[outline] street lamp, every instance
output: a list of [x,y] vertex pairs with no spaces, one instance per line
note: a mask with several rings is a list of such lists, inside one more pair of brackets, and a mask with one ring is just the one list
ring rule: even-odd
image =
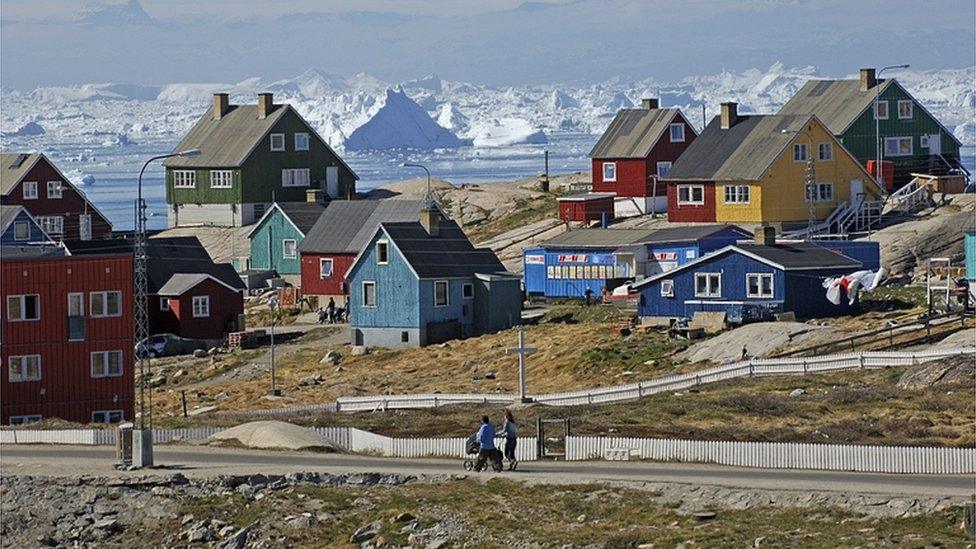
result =
[[429,169],[425,166],[420,164],[414,163],[406,163],[401,163],[401,167],[410,167],[423,169],[426,173],[427,180],[426,195],[425,199],[427,203],[427,206],[432,206],[434,202],[433,197],[431,190],[431,175]]
[[806,158],[807,162],[805,184],[806,199],[808,210],[808,218],[807,239],[812,238],[813,229],[813,225],[816,218],[816,212],[815,201],[816,197],[815,168],[813,157],[812,137],[808,134],[804,134],[801,130],[792,130],[782,129],[781,133],[786,134],[790,134],[805,138],[807,147]]
[[[169,154],[152,157],[143,164],[138,177],[137,198],[135,206],[134,263],[135,339],[135,357],[139,364],[140,381],[139,390],[139,402],[140,416],[139,429],[133,430],[133,466],[138,467],[153,466],[151,406],[148,415],[145,403],[147,379],[150,367],[150,360],[147,349],[139,350],[149,335],[149,324],[147,302],[148,278],[146,226],[146,204],[143,198],[142,178],[148,165],[154,161],[174,157],[192,157],[200,154],[200,149],[190,149]],[[147,416],[150,417],[147,430]]]
[[276,296],[272,296],[268,301],[268,305],[271,312],[271,328],[270,351],[271,387],[268,394],[272,396],[280,396],[281,393],[276,384],[275,344],[275,328],[277,316],[277,311],[278,301]]
[[[884,181],[882,164],[883,156],[883,145],[880,138],[880,120],[878,116],[878,109],[880,98],[881,87],[880,82],[880,77],[882,73],[888,70],[904,69],[909,68],[910,64],[887,66],[880,69],[875,76],[876,81],[875,84],[876,90],[874,102],[874,111],[873,113],[876,124],[876,163],[875,174],[876,178],[881,184],[884,190],[887,186]],[[890,112],[886,112],[887,116],[890,117]]]

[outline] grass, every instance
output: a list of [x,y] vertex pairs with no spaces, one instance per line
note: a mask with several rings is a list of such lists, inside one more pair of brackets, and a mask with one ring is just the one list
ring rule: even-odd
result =
[[891,285],[889,286],[880,286],[873,290],[861,293],[859,297],[862,309],[869,311],[882,310],[886,311],[912,309],[920,307],[926,307],[926,290],[923,286],[905,285]]
[[516,201],[516,209],[508,215],[497,217],[473,226],[465,227],[465,231],[472,242],[483,242],[509,231],[544,219],[558,217],[558,207],[555,193],[551,193],[528,199],[520,199]]

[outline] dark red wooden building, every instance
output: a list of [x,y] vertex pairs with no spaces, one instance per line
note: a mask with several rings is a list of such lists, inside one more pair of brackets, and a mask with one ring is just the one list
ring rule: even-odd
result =
[[60,248],[48,248],[47,252],[35,248],[22,252],[5,247],[0,277],[3,343],[0,349],[4,366],[0,398],[3,424],[19,424],[54,417],[76,422],[116,422],[133,419],[133,264],[131,255],[68,256]]
[[614,203],[615,197],[614,193],[581,193],[557,198],[559,219],[563,221],[590,222],[603,220],[605,215],[608,222],[614,218]]
[[678,108],[658,108],[658,99],[643,99],[642,108],[620,110],[590,153],[592,165],[592,190],[596,193],[615,193],[615,216],[619,218],[664,211],[666,204],[667,186],[657,180],[666,175],[672,165],[697,136],[695,130]]
[[22,205],[38,222],[47,234],[56,239],[67,241],[101,239],[111,236],[112,227],[109,221],[60,171],[43,153],[25,154],[0,154],[0,189],[3,205]]

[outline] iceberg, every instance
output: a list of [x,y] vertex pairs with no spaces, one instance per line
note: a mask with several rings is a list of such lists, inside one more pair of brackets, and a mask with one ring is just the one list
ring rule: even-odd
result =
[[462,146],[462,141],[451,131],[437,124],[424,109],[409,97],[400,86],[395,89],[387,89],[385,99],[379,107],[365,123],[354,130],[345,141],[345,149],[352,150],[411,149],[430,150],[444,148],[456,148]]
[[28,122],[15,131],[11,132],[4,132],[2,137],[23,137],[44,135],[46,132],[44,128],[39,124],[35,122]]
[[500,147],[524,144],[546,144],[548,140],[545,132],[523,119],[509,117],[473,124],[468,134],[473,141],[474,147]]

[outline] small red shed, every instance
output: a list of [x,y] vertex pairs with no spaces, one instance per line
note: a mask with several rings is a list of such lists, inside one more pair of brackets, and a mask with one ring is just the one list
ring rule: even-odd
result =
[[161,315],[172,316],[173,328],[172,333],[187,338],[215,340],[222,338],[225,333],[237,330],[238,316],[243,313],[243,299],[240,289],[231,286],[211,275],[202,273],[189,274],[185,273],[176,273],[156,292],[160,299]]
[[583,222],[600,221],[606,216],[608,222],[614,220],[614,193],[581,193],[557,198],[559,219],[563,221],[572,221]]

